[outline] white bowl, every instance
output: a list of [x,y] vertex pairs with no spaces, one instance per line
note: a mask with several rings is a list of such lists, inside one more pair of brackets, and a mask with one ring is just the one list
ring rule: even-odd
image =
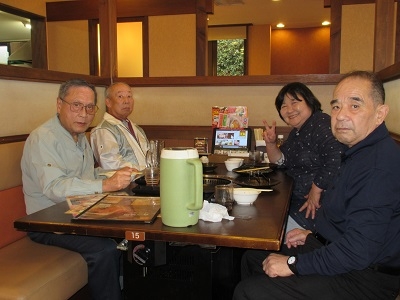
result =
[[243,158],[228,158],[227,161],[234,161],[238,162],[236,161],[240,162],[240,163],[239,167],[240,166],[243,164],[244,160]]
[[233,195],[234,200],[240,205],[250,205],[254,203],[261,191],[251,188],[234,188]]
[[226,167],[228,171],[232,171],[233,169],[238,168],[241,164],[241,162],[237,160],[228,160],[224,162]]

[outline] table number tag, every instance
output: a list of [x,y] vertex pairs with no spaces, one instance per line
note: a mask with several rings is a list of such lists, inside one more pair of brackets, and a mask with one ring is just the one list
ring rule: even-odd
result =
[[145,241],[145,232],[131,231],[126,231],[125,234],[125,238],[126,240],[137,241]]

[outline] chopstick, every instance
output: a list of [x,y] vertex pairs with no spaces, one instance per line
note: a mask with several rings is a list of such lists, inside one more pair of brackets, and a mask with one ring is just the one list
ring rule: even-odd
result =
[[235,172],[248,172],[252,171],[261,170],[269,169],[271,167],[260,167],[256,168],[247,169],[239,170],[235,170]]

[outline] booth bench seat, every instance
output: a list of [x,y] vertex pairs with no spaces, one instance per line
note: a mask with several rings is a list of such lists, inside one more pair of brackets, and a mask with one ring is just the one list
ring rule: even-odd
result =
[[86,285],[88,276],[86,263],[82,257],[77,253],[62,248],[35,243],[23,232],[19,232],[14,229],[13,224],[15,220],[26,215],[22,186],[19,186],[0,191],[0,300],[9,300],[13,299],[24,300],[36,300],[69,299]]

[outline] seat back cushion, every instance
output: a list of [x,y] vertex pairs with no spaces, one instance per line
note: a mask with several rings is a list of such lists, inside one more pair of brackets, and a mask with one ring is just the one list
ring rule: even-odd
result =
[[0,191],[14,187],[22,185],[22,173],[20,165],[22,155],[25,142],[14,142],[10,143],[0,144],[1,169],[0,170],[1,174],[0,179]]
[[22,217],[26,215],[26,211],[23,193],[21,185],[16,187],[0,191],[0,249],[7,245],[15,241],[20,239],[27,234],[24,232],[18,231],[15,229],[13,224],[15,220]]

